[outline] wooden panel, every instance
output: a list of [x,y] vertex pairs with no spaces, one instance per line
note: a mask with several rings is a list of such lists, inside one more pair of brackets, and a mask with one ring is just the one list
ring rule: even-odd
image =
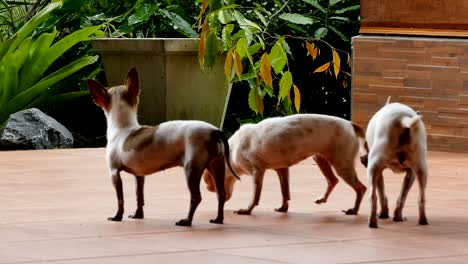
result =
[[468,152],[468,39],[453,39],[406,37],[365,36],[353,37],[353,50],[352,117],[353,121],[365,126],[376,111],[382,107],[388,96],[392,96],[392,101],[398,101],[406,104],[421,112],[428,132],[428,147],[433,150]]
[[361,33],[384,34],[400,34],[421,35],[444,36],[468,36],[468,18],[466,15],[468,12],[468,1],[452,0],[361,0]]

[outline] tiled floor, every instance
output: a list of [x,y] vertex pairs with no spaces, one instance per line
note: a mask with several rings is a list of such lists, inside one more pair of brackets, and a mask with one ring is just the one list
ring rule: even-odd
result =
[[[429,152],[430,176],[427,193],[427,212],[430,226],[417,226],[417,184],[412,188],[404,212],[408,222],[395,223],[390,220],[379,221],[380,229],[368,229],[367,224],[369,209],[368,193],[364,199],[359,216],[346,216],[340,211],[352,206],[355,194],[342,180],[326,204],[316,205],[312,201],[324,191],[325,181],[311,158],[292,168],[291,175],[292,200],[288,214],[273,212],[281,200],[279,184],[276,175],[270,171],[266,176],[260,206],[256,208],[251,216],[233,215],[233,211],[250,203],[251,183],[247,175],[236,185],[233,199],[226,204],[225,225],[215,225],[207,223],[216,213],[216,195],[207,192],[202,181],[202,194],[204,199],[197,210],[192,227],[178,227],[173,223],[187,215],[189,196],[182,170],[177,168],[164,171],[147,178],[145,189],[146,193],[145,220],[126,219],[122,222],[109,222],[105,218],[114,214],[116,200],[112,185],[107,175],[104,160],[104,149],[75,149],[67,150],[0,152],[0,263],[65,263],[69,264],[108,263],[341,263],[403,263],[407,264],[432,263],[468,263],[468,154]],[[387,192],[392,211],[404,176],[385,172]],[[126,203],[126,215],[136,208],[133,177],[123,174]],[[367,185],[364,168],[358,164],[360,178]]]

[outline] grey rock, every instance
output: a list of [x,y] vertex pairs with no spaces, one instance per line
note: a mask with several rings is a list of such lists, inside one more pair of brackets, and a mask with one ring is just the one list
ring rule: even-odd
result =
[[30,108],[11,115],[3,127],[0,131],[0,149],[7,150],[34,149],[73,148],[73,136],[69,130],[68,130],[54,119],[35,108]]

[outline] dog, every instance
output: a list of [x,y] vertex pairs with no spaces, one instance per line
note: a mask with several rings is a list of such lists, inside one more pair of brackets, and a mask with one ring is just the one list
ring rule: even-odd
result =
[[395,208],[393,221],[397,222],[407,220],[402,216],[402,212],[408,192],[417,177],[420,191],[419,202],[419,225],[427,225],[428,223],[425,211],[425,190],[427,183],[428,171],[426,157],[426,134],[424,124],[420,115],[410,107],[400,103],[390,103],[390,96],[386,104],[372,117],[368,125],[366,133],[366,143],[368,147],[368,154],[360,158],[362,162],[367,168],[367,175],[371,189],[371,212],[369,218],[369,228],[378,228],[377,219],[377,199],[376,190],[378,193],[380,202],[381,210],[379,218],[384,219],[389,218],[388,200],[385,194],[383,175],[382,173],[385,168],[389,168],[394,172],[405,172],[406,174],[400,194]]
[[[130,218],[140,219],[144,218],[143,206],[144,202],[144,186],[145,176],[171,167],[180,166],[184,168],[191,196],[189,213],[187,217],[178,221],[175,225],[184,226],[191,226],[194,213],[197,207],[202,200],[199,187],[203,171],[207,169],[212,177],[217,190],[218,200],[218,213],[215,219],[210,220],[211,223],[222,224],[224,217],[224,204],[226,199],[224,190],[225,168],[225,161],[231,169],[229,158],[229,146],[226,138],[222,132],[212,125],[201,121],[171,121],[162,123],[157,126],[141,126],[137,120],[137,112],[140,92],[138,72],[134,66],[128,72],[125,84],[107,89],[97,81],[91,79],[87,80],[88,89],[95,103],[103,109],[107,122],[107,139],[106,156],[111,178],[117,195],[118,209],[115,216],[107,218],[112,221],[121,221],[124,211],[124,202],[120,172],[124,171],[134,175],[136,180],[137,211]],[[233,170],[231,173],[236,174]]]
[[[240,209],[234,213],[248,216],[259,203],[265,169],[274,169],[279,177],[282,195],[282,205],[274,210],[281,212],[287,212],[290,198],[289,181],[289,167],[307,158],[312,156],[327,180],[328,185],[324,194],[314,201],[318,204],[326,203],[330,194],[337,183],[338,179],[333,171],[332,166],[341,178],[355,190],[356,196],[354,207],[343,212],[349,215],[357,215],[366,187],[359,181],[355,168],[355,161],[365,136],[362,128],[344,119],[331,116],[315,114],[297,114],[292,116],[268,118],[256,124],[244,124],[232,136],[229,140],[233,168],[240,175],[247,174],[253,176],[254,190],[250,205],[245,209]],[[225,184],[227,199],[231,197],[235,181],[235,177],[227,171]],[[205,171],[203,177],[210,192],[215,190],[213,181],[209,171]]]

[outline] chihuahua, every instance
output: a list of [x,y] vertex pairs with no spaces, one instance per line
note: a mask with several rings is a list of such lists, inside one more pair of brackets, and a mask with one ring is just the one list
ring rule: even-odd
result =
[[124,202],[120,172],[124,171],[134,175],[136,180],[137,211],[130,218],[142,219],[144,215],[143,211],[144,199],[143,191],[145,176],[171,167],[180,166],[184,168],[191,197],[188,217],[179,221],[175,225],[184,226],[190,226],[196,209],[201,201],[200,184],[203,171],[207,169],[212,177],[216,187],[218,198],[218,213],[215,219],[210,220],[211,223],[222,224],[224,217],[224,204],[226,199],[224,187],[225,173],[225,161],[231,169],[229,158],[229,146],[226,138],[220,130],[210,124],[200,121],[171,121],[162,123],[157,126],[141,126],[137,120],[137,112],[140,91],[138,73],[136,68],[130,68],[124,85],[116,86],[107,89],[97,81],[88,78],[87,83],[91,95],[96,105],[100,106],[103,110],[107,120],[107,151],[106,156],[111,178],[117,195],[118,205],[117,214],[107,219],[113,221],[121,221],[124,211]]
[[[360,149],[361,143],[364,139],[364,132],[362,128],[344,119],[336,117],[316,114],[297,114],[292,116],[282,117],[277,117],[266,119],[256,124],[243,124],[228,141],[231,149],[232,165],[239,174],[248,174],[253,176],[254,190],[250,205],[245,209],[240,209],[234,213],[248,215],[259,202],[264,174],[266,169],[274,169],[279,177],[282,195],[282,205],[274,210],[281,212],[287,212],[290,198],[289,181],[289,167],[307,158],[312,156],[327,180],[328,185],[324,194],[314,201],[318,204],[325,203],[333,189],[338,182],[332,167],[341,178],[355,190],[356,196],[354,207],[343,212],[350,215],[357,214],[366,188],[359,180],[355,168],[355,160]],[[227,171],[225,186],[227,199],[231,197],[236,177]],[[210,171],[205,171],[203,176],[209,191],[215,191]]]
[[377,199],[376,190],[379,196],[381,209],[379,218],[389,218],[388,200],[385,194],[383,175],[382,173],[385,168],[389,168],[394,172],[405,172],[406,174],[400,194],[394,212],[394,221],[402,221],[407,220],[401,215],[407,195],[415,179],[418,178],[419,188],[419,225],[428,225],[428,223],[425,212],[425,190],[427,182],[428,172],[426,157],[426,134],[424,125],[421,116],[411,108],[401,103],[389,103],[390,97],[389,97],[385,106],[378,111],[371,119],[368,125],[366,136],[366,142],[369,151],[367,155],[361,157],[361,160],[367,168],[367,174],[371,189],[371,213],[369,219],[369,228],[377,228]]

